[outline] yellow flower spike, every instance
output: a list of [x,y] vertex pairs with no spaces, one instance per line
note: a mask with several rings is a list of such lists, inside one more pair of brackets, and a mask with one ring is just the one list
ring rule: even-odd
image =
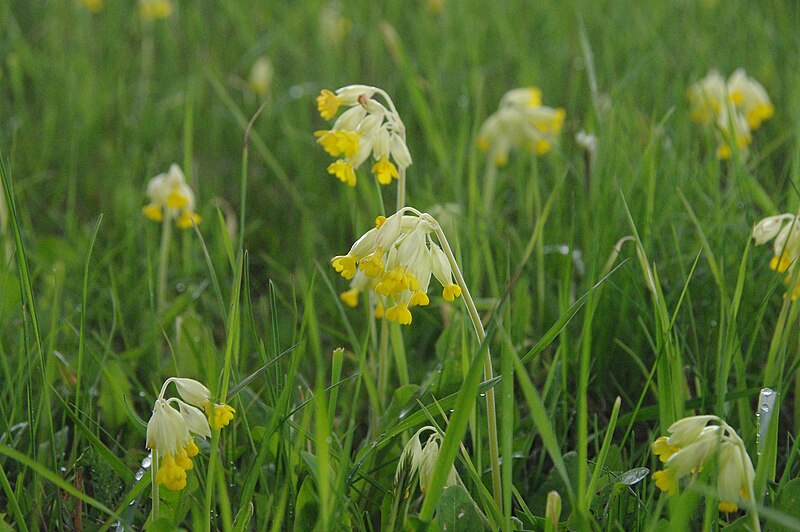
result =
[[333,157],[338,157],[341,153],[338,148],[338,140],[335,132],[327,130],[314,131],[314,136],[318,137],[316,142],[323,147],[326,152]]
[[476,140],[476,144],[480,151],[487,152],[490,147],[490,143],[488,139],[484,138],[479,138]]
[[394,164],[388,160],[387,156],[383,156],[372,168],[372,171],[375,175],[379,183],[383,185],[390,185],[393,179],[398,179],[398,171]]
[[161,207],[155,203],[151,203],[142,208],[142,212],[145,217],[153,221],[158,222],[163,222],[163,213]]
[[461,295],[461,287],[453,283],[451,283],[444,287],[443,292],[443,297],[446,301],[451,302]]
[[334,269],[346,279],[352,279],[356,273],[356,261],[354,257],[346,256],[337,256],[332,259],[331,263]]
[[199,449],[195,443],[193,439],[186,444],[185,449],[186,453],[189,458],[193,458],[195,456],[199,453]]
[[374,316],[377,319],[383,319],[385,315],[384,305],[380,302],[375,305]]
[[358,154],[361,134],[359,132],[343,131],[337,131],[336,134],[337,147],[340,153],[349,158],[355,157]]
[[329,120],[337,114],[341,102],[341,98],[329,90],[323,89],[317,99],[317,108],[321,117],[325,120]]
[[186,449],[182,447],[174,458],[176,465],[181,468],[187,471],[193,469],[193,463],[189,457]]
[[379,229],[387,219],[384,215],[380,215],[376,217],[375,222],[375,229]]
[[770,268],[775,271],[782,273],[786,272],[790,266],[792,262],[788,254],[784,252],[779,256],[775,256],[771,259],[770,264]]
[[166,207],[174,209],[182,209],[186,208],[189,204],[189,198],[182,193],[178,187],[175,187],[172,191],[168,196],[166,200]]
[[358,306],[358,301],[360,290],[356,288],[354,288],[341,293],[340,293],[339,297],[341,301],[351,308],[354,308]]
[[726,144],[720,144],[717,149],[716,153],[717,157],[721,160],[726,160],[730,158],[732,154],[731,148]]
[[332,175],[336,176],[339,180],[353,187],[355,187],[357,180],[352,164],[342,159],[339,159],[327,167],[327,171]]

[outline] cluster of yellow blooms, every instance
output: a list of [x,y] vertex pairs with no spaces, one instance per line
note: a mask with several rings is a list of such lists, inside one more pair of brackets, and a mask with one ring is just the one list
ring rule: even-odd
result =
[[[720,512],[737,512],[739,500],[751,501],[755,474],[753,466],[743,442],[733,429],[717,416],[703,415],[684,418],[672,424],[668,429],[670,435],[660,437],[653,442],[652,450],[664,464],[664,469],[653,474],[657,487],[671,494],[676,492],[680,480],[687,475],[699,473],[707,463],[717,463],[717,487]],[[709,426],[709,422],[717,423]]]
[[[229,424],[235,413],[234,409],[228,405],[211,403],[210,391],[198,381],[184,378],[169,378],[165,382],[154,405],[153,412],[147,426],[147,437],[146,446],[155,452],[159,461],[159,468],[156,474],[156,483],[165,485],[169,490],[180,490],[186,486],[187,473],[193,466],[191,459],[200,451],[194,441],[194,434],[205,438],[211,435],[211,428],[219,429]],[[176,397],[164,398],[169,383],[174,383],[182,400]],[[200,408],[206,412],[205,416]]]
[[752,132],[760,127],[763,121],[773,116],[774,109],[768,95],[760,83],[747,75],[743,69],[737,69],[726,81],[718,71],[712,70],[702,79],[691,86],[687,94],[690,104],[692,121],[704,124],[714,124],[719,140],[717,155],[720,159],[728,159],[733,152],[731,146],[735,145],[738,151],[744,153],[752,140]]
[[[380,184],[387,185],[412,163],[411,156],[405,142],[405,128],[390,98],[380,89],[363,85],[351,85],[338,89],[335,93],[328,90],[322,90],[317,99],[317,106],[322,119],[329,120],[336,116],[341,106],[348,107],[334,123],[330,130],[323,130],[314,132],[318,142],[326,152],[337,160],[328,166],[328,172],[353,187],[357,182],[356,171],[371,155],[375,162],[371,169]],[[388,108],[373,98],[378,94],[386,100]]]
[[[424,426],[415,433],[408,441],[398,461],[395,478],[395,484],[399,485],[404,474],[411,478],[418,473],[420,490],[423,494],[427,493],[434,468],[439,455],[442,437],[434,426]],[[458,473],[452,465],[445,483],[445,487],[458,484],[459,479]],[[421,445],[420,436],[427,431],[433,431],[427,439],[425,445]]]
[[[792,281],[797,261],[800,256],[800,216],[786,213],[765,218],[758,222],[751,233],[757,246],[774,239],[773,246],[774,255],[770,262],[770,268],[780,273],[786,273],[785,282],[788,286]],[[791,300],[797,300],[800,295],[800,279],[796,279],[794,285],[790,291]]]
[[538,155],[544,155],[552,149],[562,128],[566,110],[562,108],[552,108],[542,105],[541,90],[535,87],[511,89],[502,98],[498,110],[487,118],[480,128],[477,143],[481,150],[488,152],[495,165],[500,166],[507,164],[509,151],[516,147],[524,147]]
[[163,222],[165,215],[174,220],[179,228],[191,228],[193,222],[198,225],[201,221],[201,217],[194,212],[195,204],[194,194],[188,185],[181,169],[177,164],[172,164],[168,173],[160,174],[149,181],[147,189],[147,193],[152,201],[141,210],[148,219],[158,222]]
[[[363,291],[372,289],[379,298],[375,313],[377,317],[407,325],[413,320],[409,307],[429,305],[427,290],[432,276],[436,278],[443,287],[442,297],[447,301],[452,301],[461,295],[461,287],[454,282],[452,267],[441,247],[430,237],[439,224],[429,215],[407,207],[388,217],[379,216],[374,227],[357,240],[346,255],[334,257],[331,262],[333,268],[352,283],[350,289],[340,295],[341,300],[353,308],[358,304],[358,296]],[[387,308],[390,298],[394,304]]]

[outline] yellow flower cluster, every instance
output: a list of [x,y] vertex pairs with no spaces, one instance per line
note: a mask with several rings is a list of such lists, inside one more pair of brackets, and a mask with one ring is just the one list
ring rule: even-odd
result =
[[431,277],[435,277],[443,287],[442,297],[447,301],[452,301],[461,295],[461,287],[454,282],[453,273],[450,263],[441,247],[430,236],[439,225],[431,216],[407,207],[388,217],[377,217],[375,226],[356,241],[346,255],[334,257],[331,262],[334,269],[351,282],[350,289],[340,295],[341,300],[353,308],[358,304],[358,297],[361,292],[371,290],[377,295],[376,316],[405,325],[413,321],[409,307],[429,305],[427,292]]
[[170,219],[175,219],[176,225],[180,228],[191,228],[193,222],[198,225],[201,221],[201,217],[194,212],[195,204],[194,194],[186,182],[185,176],[177,164],[172,164],[168,173],[161,174],[151,179],[148,185],[147,192],[152,201],[142,209],[144,216],[153,221],[162,222],[166,214]]
[[752,140],[752,132],[760,127],[763,121],[770,118],[775,111],[767,93],[760,83],[747,75],[743,69],[737,69],[726,81],[718,71],[712,70],[702,79],[691,86],[687,93],[690,104],[692,121],[704,124],[714,124],[719,138],[717,156],[721,159],[728,159],[733,153],[732,145],[736,146],[737,151],[744,153]]
[[[774,239],[773,246],[774,255],[770,262],[770,268],[780,273],[787,273],[784,281],[787,285],[791,284],[795,273],[797,260],[800,256],[800,215],[794,215],[786,213],[765,218],[757,223],[751,233],[757,246]],[[794,285],[790,291],[791,300],[797,300],[800,295],[800,279],[794,279]]]
[[[338,89],[335,93],[328,90],[322,90],[317,99],[317,106],[322,119],[329,120],[335,117],[342,106],[348,107],[334,123],[330,130],[315,131],[317,141],[329,155],[338,159],[327,167],[329,173],[351,186],[356,186],[356,171],[371,155],[375,162],[371,169],[380,184],[387,185],[412,163],[411,156],[405,143],[405,128],[390,98],[381,89],[362,85],[351,85]],[[386,100],[388,108],[373,98],[378,94]]]
[[102,11],[104,7],[105,0],[80,0],[83,5],[92,13],[98,13]]
[[557,141],[557,137],[562,128],[566,111],[562,108],[553,108],[542,105],[541,90],[535,87],[512,89],[503,96],[498,110],[487,118],[480,128],[477,143],[481,150],[488,152],[495,165],[500,166],[507,164],[509,151],[513,148],[523,147],[540,156],[549,152]]
[[[652,450],[664,464],[664,469],[653,474],[657,487],[671,494],[676,493],[680,479],[688,475],[700,472],[707,463],[717,463],[717,487],[719,502],[719,510],[725,512],[734,512],[738,510],[738,501],[743,500],[751,501],[755,474],[752,463],[741,439],[732,428],[717,416],[703,415],[684,418],[672,424],[668,430],[670,435],[660,437],[652,443]],[[709,426],[709,422],[717,423]]]
[[[231,406],[211,403],[210,390],[196,380],[181,378],[171,378],[166,380],[155,403],[152,415],[147,426],[147,447],[155,452],[159,461],[159,468],[156,474],[156,482],[165,486],[171,490],[180,490],[186,486],[187,472],[193,468],[192,458],[200,451],[194,441],[194,434],[205,438],[211,435],[211,428],[219,429],[227,425],[231,420],[235,412]],[[174,397],[164,398],[169,383],[174,383],[182,399]],[[206,412],[205,416],[200,408]]]

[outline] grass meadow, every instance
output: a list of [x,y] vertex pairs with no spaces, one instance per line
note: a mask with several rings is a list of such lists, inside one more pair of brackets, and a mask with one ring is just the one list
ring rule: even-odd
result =
[[[786,237],[787,272],[772,270],[773,244],[757,245],[751,234],[759,220],[800,208],[800,7],[790,1],[645,0],[551,2],[450,0],[366,1],[173,1],[171,12],[151,18],[135,0],[0,0],[0,259],[0,530],[610,530],[799,530],[800,304],[791,298],[800,235]],[[409,153],[404,204],[436,218],[428,246],[449,244],[465,290],[449,303],[435,278],[408,326],[375,317],[377,297],[363,297],[353,309],[339,296],[351,286],[330,265],[364,233],[397,210],[398,184],[379,185],[365,162],[352,188],[325,171],[332,161],[313,134],[332,126],[316,109],[319,93],[353,84],[378,87],[390,95],[402,120]],[[222,430],[205,421],[182,490],[158,484],[146,427],[166,378],[192,378],[209,388],[211,402],[230,405],[236,414]],[[763,85],[775,109],[746,146],[721,160],[717,143],[725,128],[694,123],[686,91],[714,68],[726,78],[740,68]],[[543,105],[564,110],[563,126],[546,154],[513,148],[502,167],[477,146],[482,125],[511,88],[538,86]],[[184,228],[144,217],[149,181],[174,164],[180,165],[193,192],[198,224]],[[694,446],[664,437],[674,422],[700,414],[728,429]],[[656,486],[666,467],[677,476],[673,490]],[[575,140],[580,131],[597,139],[594,152]],[[673,457],[664,464],[653,452],[661,442]],[[731,497],[723,487],[743,479]]]

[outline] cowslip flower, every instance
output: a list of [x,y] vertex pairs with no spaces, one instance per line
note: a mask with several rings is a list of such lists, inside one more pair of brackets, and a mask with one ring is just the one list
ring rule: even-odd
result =
[[325,45],[331,48],[339,48],[352,27],[352,22],[342,14],[342,7],[340,3],[335,1],[330,1],[321,8],[319,16],[319,23],[320,35]]
[[[371,157],[374,162],[370,169],[380,184],[387,185],[398,178],[412,162],[405,140],[405,128],[389,96],[382,89],[361,85],[351,85],[338,89],[334,92],[324,89],[317,98],[317,109],[324,120],[332,120],[343,106],[347,108],[335,121],[330,130],[315,131],[317,141],[329,155],[338,159],[327,167],[328,172],[350,186],[355,186],[357,181],[356,170]],[[376,100],[375,95],[386,101],[385,105]]]
[[369,230],[356,241],[346,255],[336,256],[331,261],[332,267],[346,279],[351,280],[351,288],[340,295],[341,300],[353,307],[357,305],[359,293],[371,290],[377,296],[376,316],[405,325],[412,323],[411,307],[428,305],[430,301],[427,293],[431,278],[436,278],[443,288],[442,297],[447,301],[453,301],[461,295],[461,287],[455,282],[452,267],[442,248],[432,239],[432,235],[439,227],[435,218],[407,206],[388,218],[381,216],[376,219],[375,227]]
[[718,158],[727,160],[732,154],[734,145],[739,153],[746,154],[747,148],[752,141],[752,132],[760,127],[763,121],[771,117],[774,112],[774,108],[764,87],[739,68],[726,81],[718,71],[713,69],[702,79],[692,85],[686,93],[690,104],[690,115],[692,120],[699,123],[713,125],[719,142],[716,152]]
[[165,19],[170,17],[173,11],[173,4],[171,0],[139,0],[139,4],[140,16],[145,20]]
[[154,222],[162,222],[166,216],[174,220],[179,228],[191,228],[193,222],[198,225],[201,221],[201,217],[194,212],[195,204],[195,198],[193,192],[186,182],[185,176],[179,166],[173,163],[168,172],[152,178],[148,184],[147,193],[152,201],[142,209],[143,215]]
[[[767,217],[758,222],[753,229],[752,234],[757,246],[773,240],[773,257],[770,262],[770,268],[779,273],[787,273],[784,281],[787,285],[791,284],[795,273],[797,260],[800,256],[800,215],[784,214]],[[800,280],[796,280],[790,291],[791,300],[797,300],[800,295]]]
[[717,416],[709,415],[685,417],[668,427],[669,436],[661,436],[652,443],[651,449],[664,465],[664,469],[654,473],[653,477],[658,488],[670,494],[676,493],[681,478],[699,473],[707,463],[717,463],[717,475],[716,482],[719,501],[718,507],[721,512],[734,512],[738,510],[738,501],[743,500],[752,501],[755,472],[742,440],[730,426]]
[[[155,481],[171,490],[180,490],[186,486],[187,472],[193,468],[192,458],[198,454],[199,450],[194,440],[194,435],[206,438],[211,435],[211,428],[219,429],[228,424],[233,417],[234,411],[230,406],[214,404],[210,399],[210,391],[198,381],[182,378],[169,378],[164,383],[154,405],[152,415],[148,423],[146,446],[156,454],[159,464]],[[169,383],[174,383],[181,398],[173,397],[165,398]]]
[[[432,426],[424,426],[415,433],[408,441],[399,459],[395,477],[395,485],[400,485],[403,477],[412,478],[418,475],[420,489],[423,494],[427,493],[443,439],[440,433]],[[457,484],[459,480],[458,472],[452,465],[445,483],[445,487]],[[420,440],[422,433],[432,431],[431,435],[426,438],[424,446]]]
[[517,147],[523,147],[539,156],[548,153],[557,142],[557,137],[562,128],[565,115],[564,108],[553,108],[542,105],[540,89],[533,87],[512,89],[503,96],[498,110],[487,118],[481,127],[478,135],[477,144],[481,150],[489,153],[490,158],[496,166],[503,166],[507,163],[510,150]]

